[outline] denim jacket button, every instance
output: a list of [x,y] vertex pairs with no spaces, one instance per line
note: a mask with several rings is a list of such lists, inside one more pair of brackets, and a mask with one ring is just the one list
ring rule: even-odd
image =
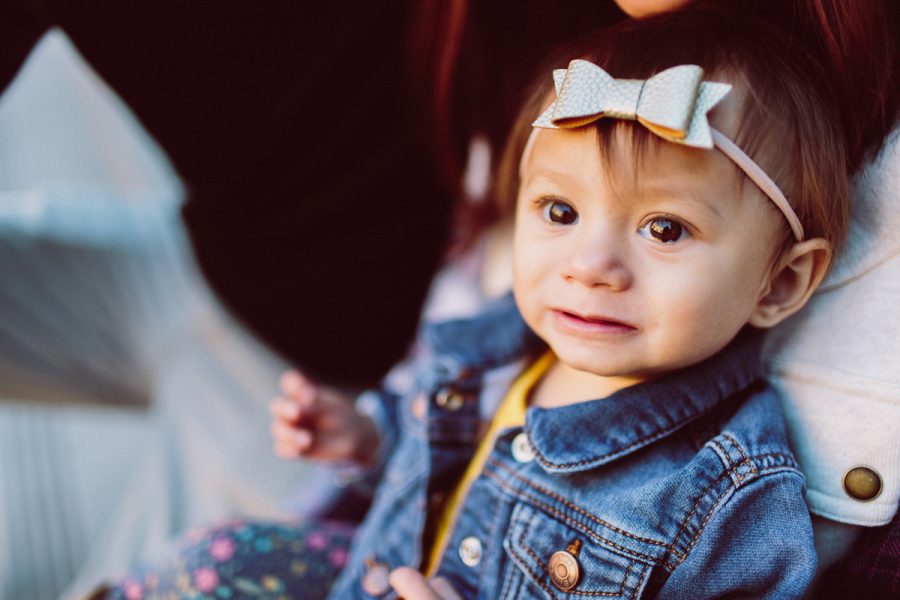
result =
[[865,466],[858,466],[847,471],[843,479],[843,486],[847,494],[853,498],[860,501],[869,501],[878,497],[882,490],[882,481],[880,476],[877,472],[870,468]]
[[473,536],[464,538],[460,544],[458,552],[461,559],[466,566],[473,567],[477,566],[479,564],[482,557],[482,544],[480,540]]
[[390,572],[388,566],[377,562],[369,557],[366,561],[366,572],[361,582],[361,585],[365,593],[371,596],[376,597],[383,595],[390,590],[390,585],[389,578]]
[[449,387],[444,387],[439,389],[435,397],[435,401],[438,406],[452,412],[458,411],[464,405],[464,396],[460,393]]
[[572,554],[567,551],[557,551],[551,555],[548,567],[549,573],[551,580],[556,587],[563,591],[569,591],[575,588],[580,579],[580,567],[576,558]]
[[535,455],[534,450],[525,432],[521,432],[514,437],[511,444],[511,452],[514,459],[520,463],[527,463],[532,461]]

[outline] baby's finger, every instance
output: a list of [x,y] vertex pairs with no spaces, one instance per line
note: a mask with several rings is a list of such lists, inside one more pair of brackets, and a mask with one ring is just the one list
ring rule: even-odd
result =
[[414,569],[407,567],[401,567],[394,570],[390,573],[389,581],[394,590],[399,596],[405,600],[443,600],[429,585],[423,575]]
[[293,444],[287,445],[276,442],[273,447],[276,456],[283,459],[293,459],[300,458],[301,454]]
[[282,442],[276,440],[273,446],[273,449],[276,456],[283,459],[309,458],[308,454],[300,449],[297,444],[292,441]]
[[444,600],[462,600],[462,598],[455,590],[447,579],[442,577],[438,577],[428,581],[432,589]]
[[306,446],[306,453],[312,458],[330,461],[341,461],[353,459],[356,451],[356,444],[352,435],[345,433],[321,432],[314,438],[310,437],[308,446]]
[[293,448],[296,453],[305,453],[312,447],[313,437],[312,433],[306,429],[302,429],[279,420],[274,420],[270,426],[271,433],[277,445],[283,446],[286,450]]
[[318,402],[320,397],[321,391],[318,385],[307,379],[295,371],[288,371],[283,376],[283,380],[282,391],[287,400],[296,402],[303,410],[311,410]]
[[299,421],[302,413],[302,409],[296,401],[281,397],[276,397],[270,402],[269,409],[271,415],[277,419],[284,420],[293,423]]
[[291,397],[296,396],[308,381],[299,371],[293,369],[289,369],[282,374],[280,378],[279,386],[281,390],[286,396]]

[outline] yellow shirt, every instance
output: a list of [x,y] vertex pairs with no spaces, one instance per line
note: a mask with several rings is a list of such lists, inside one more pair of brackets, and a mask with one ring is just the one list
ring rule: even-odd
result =
[[470,487],[480,474],[491,451],[498,433],[511,427],[524,425],[528,398],[532,388],[555,361],[555,355],[551,352],[547,352],[537,360],[514,381],[498,408],[485,435],[482,439],[464,474],[437,520],[435,542],[430,552],[425,572],[426,576],[431,576],[439,563],[447,543],[460,506]]

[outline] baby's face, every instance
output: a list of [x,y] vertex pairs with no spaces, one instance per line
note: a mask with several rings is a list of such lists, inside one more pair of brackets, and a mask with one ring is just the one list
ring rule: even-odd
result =
[[785,219],[751,183],[743,184],[737,168],[718,151],[689,148],[666,142],[651,142],[639,162],[634,161],[630,134],[618,127],[608,169],[602,160],[594,127],[571,130],[539,129],[522,166],[514,244],[514,296],[527,323],[552,349],[565,365],[597,375],[641,380],[699,362],[722,349],[747,322],[760,299],[768,292],[771,266]]

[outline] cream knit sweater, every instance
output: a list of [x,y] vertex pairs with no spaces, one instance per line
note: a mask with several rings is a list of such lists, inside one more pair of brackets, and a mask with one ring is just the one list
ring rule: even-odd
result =
[[[766,347],[771,381],[781,395],[794,448],[807,479],[810,511],[825,518],[849,524],[874,526],[889,522],[897,509],[900,498],[900,128],[896,129],[881,152],[856,180],[847,250],[838,259],[823,285],[804,310],[771,333]],[[867,466],[879,474],[884,485],[879,496],[867,502],[854,499],[843,489],[843,475],[850,469],[859,466]]]

